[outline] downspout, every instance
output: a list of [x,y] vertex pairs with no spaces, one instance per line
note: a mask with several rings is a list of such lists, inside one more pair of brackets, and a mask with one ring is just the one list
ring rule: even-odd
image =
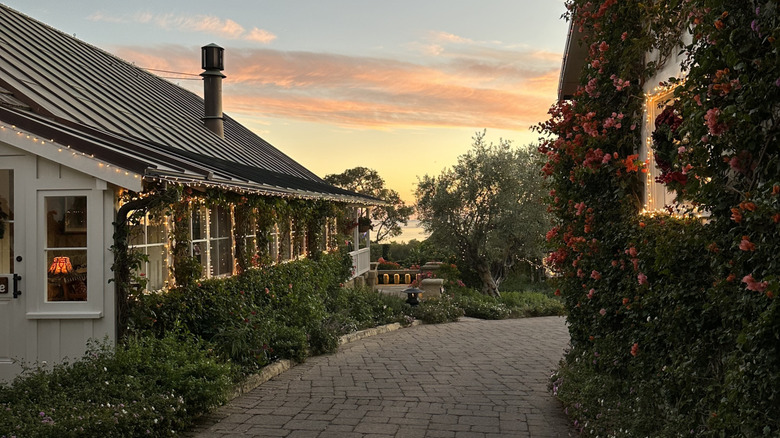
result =
[[147,209],[154,199],[153,195],[152,196],[130,201],[122,205],[117,212],[116,219],[114,223],[114,242],[112,247],[114,254],[114,279],[116,290],[115,294],[116,298],[116,332],[117,340],[122,339],[125,334],[127,326],[128,297],[129,293],[128,287],[130,280],[130,267],[128,262],[129,248],[129,231],[127,221],[131,211],[143,210]]

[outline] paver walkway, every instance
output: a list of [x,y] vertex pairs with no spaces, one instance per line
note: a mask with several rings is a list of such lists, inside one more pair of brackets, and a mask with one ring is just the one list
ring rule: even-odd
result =
[[562,356],[569,339],[564,319],[559,316],[495,321],[465,319],[457,323],[417,326],[368,338],[342,346],[336,354],[312,358],[231,402],[205,418],[195,431],[197,437],[403,437],[574,437],[560,404],[546,389],[550,373]]

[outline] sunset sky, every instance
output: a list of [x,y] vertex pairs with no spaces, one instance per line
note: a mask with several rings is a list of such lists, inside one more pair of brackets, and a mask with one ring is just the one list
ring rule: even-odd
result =
[[360,165],[375,169],[408,202],[412,202],[418,175],[437,174],[469,149],[473,133],[487,128],[488,140],[509,139],[519,146],[531,143],[538,137],[527,128],[543,119],[555,97],[567,26],[560,17],[564,10],[564,0],[326,0],[227,0],[208,2],[199,0],[131,1],[97,0],[0,0],[6,5],[109,52],[202,95],[200,72],[200,47],[213,42],[225,48],[224,111],[321,177]]

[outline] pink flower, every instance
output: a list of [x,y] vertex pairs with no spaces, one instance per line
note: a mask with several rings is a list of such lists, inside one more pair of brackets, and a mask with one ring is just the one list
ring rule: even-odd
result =
[[608,153],[607,153],[603,156],[602,160],[602,164],[606,164],[607,163],[612,159],[612,155]]
[[628,34],[627,32],[623,32],[621,35],[621,40],[624,41],[628,38]]
[[765,292],[768,286],[768,282],[764,281],[760,282],[756,280],[752,277],[752,274],[749,274],[742,278],[742,283],[746,283],[746,288],[749,290],[758,292],[762,293]]
[[644,274],[640,272],[637,276],[638,281],[640,285],[648,284],[647,276]]
[[742,236],[742,239],[739,245],[739,249],[743,251],[754,251],[755,249],[755,244],[751,242],[750,243],[749,236]]
[[718,120],[721,111],[717,108],[711,108],[705,115],[705,120],[707,124],[710,134],[714,136],[718,136],[722,134],[726,131],[726,125]]
[[678,146],[678,154],[681,155],[685,153],[686,152],[686,148],[684,146],[680,146],[679,148]]
[[600,280],[602,277],[600,273],[598,271],[594,270],[593,270],[591,274],[591,278],[596,280]]
[[599,312],[599,314],[603,316],[606,315],[606,310],[603,308],[601,308]]
[[638,343],[634,343],[631,348],[630,353],[633,356],[637,356],[639,353],[639,348]]
[[590,289],[588,295],[587,293],[587,298],[590,299],[592,299],[595,293],[595,289]]
[[609,44],[606,43],[606,41],[602,41],[599,46],[599,51],[604,52],[606,52],[609,48]]

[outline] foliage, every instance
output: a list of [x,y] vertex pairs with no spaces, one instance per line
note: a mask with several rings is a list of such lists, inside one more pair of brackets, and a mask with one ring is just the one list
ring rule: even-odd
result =
[[450,262],[454,261],[454,255],[448,251],[427,240],[420,241],[413,239],[408,242],[400,243],[394,241],[388,244],[378,244],[372,243],[371,248],[371,260],[376,261],[381,257],[387,260],[391,260],[405,266],[421,266],[430,261],[441,261]]
[[[551,118],[537,127],[543,136],[539,148],[547,157],[543,170],[551,189],[548,200],[556,222],[546,236],[553,250],[547,261],[559,272],[558,287],[567,311],[573,345],[552,384],[581,431],[590,436],[777,436],[780,431],[780,376],[775,365],[780,362],[778,303],[780,235],[776,232],[780,216],[780,151],[777,147],[780,122],[780,25],[776,2],[707,0],[635,3],[630,2],[570,0],[568,16],[580,30],[589,53],[574,100],[558,102],[550,111]],[[643,163],[640,159],[643,87],[681,42],[681,31],[687,28],[693,38],[685,47],[682,66],[686,80],[673,80],[675,101],[658,118],[653,142],[661,179],[685,204],[672,205],[669,210],[703,212],[707,218],[639,214]],[[644,58],[651,49],[657,56]]]
[[340,174],[330,174],[325,176],[324,180],[329,183],[351,191],[383,200],[387,205],[374,207],[371,211],[371,218],[374,224],[374,236],[376,243],[402,234],[401,225],[407,225],[409,218],[414,212],[414,207],[407,206],[396,191],[385,187],[385,182],[375,170],[362,167],[356,167],[345,171]]
[[545,210],[541,203],[543,187],[534,164],[537,158],[534,151],[527,149],[512,149],[510,142],[502,140],[497,144],[487,143],[484,132],[475,134],[471,151],[458,158],[458,163],[437,177],[425,176],[419,181],[416,193],[418,214],[422,225],[431,233],[429,240],[455,253],[461,262],[477,271],[482,282],[483,294],[498,295],[499,285],[515,262],[525,259],[539,259],[542,254],[543,230],[547,221]]
[[433,300],[423,300],[419,305],[410,308],[412,315],[417,319],[429,324],[436,324],[456,321],[462,316],[464,316],[464,311],[456,303],[451,296],[444,294],[439,299]]
[[208,409],[225,401],[227,392],[232,388],[234,371],[231,365],[217,362],[198,342],[189,337],[180,337],[173,334],[162,339],[144,338],[130,338],[125,345],[114,350],[104,345],[93,345],[83,358],[71,364],[60,364],[49,370],[42,368],[31,369],[8,385],[0,386],[0,436],[39,437],[75,437],[90,436],[113,437],[142,436],[171,436],[191,423],[194,417]]
[[319,261],[305,259],[258,269],[250,269],[235,277],[205,280],[186,288],[177,288],[164,293],[153,293],[140,296],[132,303],[130,329],[137,333],[149,332],[159,336],[182,328],[207,341],[214,342],[214,348],[220,357],[239,363],[246,372],[252,372],[277,357],[305,359],[307,338],[316,331],[322,337],[320,323],[329,316],[324,298],[330,291],[338,290],[347,277],[352,264],[345,252],[324,255]]

